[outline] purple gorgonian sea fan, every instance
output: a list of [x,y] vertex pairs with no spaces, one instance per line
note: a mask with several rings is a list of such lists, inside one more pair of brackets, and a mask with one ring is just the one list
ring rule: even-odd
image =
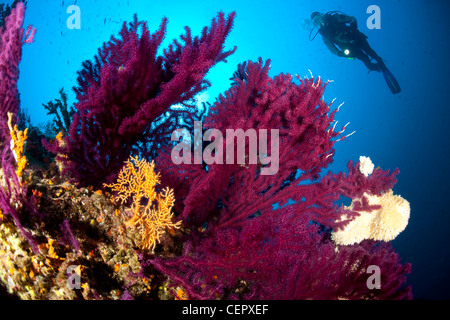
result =
[[19,78],[19,66],[22,56],[22,46],[26,43],[32,43],[36,29],[30,26],[25,31],[23,28],[26,6],[23,2],[16,2],[10,10],[9,15],[5,17],[3,25],[0,25],[0,143],[1,159],[0,164],[1,168],[0,175],[0,213],[6,216],[10,216],[21,233],[29,243],[34,253],[39,253],[38,243],[29,230],[23,226],[24,215],[38,215],[37,209],[34,205],[34,197],[27,197],[27,188],[21,181],[16,172],[15,162],[17,161],[11,147],[11,133],[8,123],[8,113],[12,114],[12,120],[17,121],[20,102],[17,86],[17,82]]
[[4,26],[0,25],[0,141],[3,145],[7,144],[11,141],[10,131],[8,127],[8,113],[12,113],[14,118],[14,122],[16,122],[20,104],[20,98],[17,86],[17,82],[19,78],[19,64],[22,58],[22,48],[23,44],[32,42],[36,31],[32,26],[28,26],[26,33],[23,28],[26,6],[23,2],[17,2],[11,10],[9,15],[5,17]]
[[[288,74],[269,77],[270,61],[248,62],[240,65],[231,88],[217,99],[204,121],[206,127],[220,130],[224,136],[227,129],[279,129],[279,146],[277,151],[269,144],[268,153],[278,152],[279,169],[275,175],[262,175],[261,170],[266,164],[260,163],[200,164],[186,163],[174,164],[172,148],[160,152],[156,165],[164,178],[163,183],[173,188],[176,200],[174,210],[188,230],[182,237],[183,249],[178,255],[155,255],[143,253],[140,258],[143,268],[142,274],[158,271],[167,276],[174,288],[181,287],[190,299],[407,299],[412,297],[411,288],[405,286],[406,276],[411,270],[410,263],[403,264],[399,256],[388,243],[367,240],[351,246],[337,246],[331,241],[330,230],[342,228],[363,210],[376,210],[364,201],[352,210],[340,205],[341,197],[353,199],[362,198],[365,192],[376,195],[387,192],[395,186],[398,169],[393,172],[376,169],[368,177],[359,171],[360,163],[348,162],[348,172],[322,175],[321,171],[332,162],[335,143],[346,138],[344,127],[338,129],[334,117],[339,108],[333,108],[322,99],[327,84],[320,79],[296,78]],[[381,289],[370,289],[367,283],[371,266],[378,266],[381,270]],[[215,144],[215,155],[220,154],[234,142],[223,138]],[[245,150],[250,150],[250,139],[245,139]],[[347,219],[340,219],[345,212]],[[190,156],[193,160],[195,149]]]
[[[220,11],[209,28],[205,27],[200,36],[192,37],[190,28],[186,27],[180,41],[175,40],[160,56],[158,50],[165,36],[167,23],[167,18],[163,19],[159,29],[152,34],[144,21],[139,21],[135,14],[134,21],[128,24],[124,23],[118,38],[113,37],[100,48],[93,61],[84,61],[82,70],[78,74],[78,86],[74,88],[77,98],[74,115],[68,134],[63,140],[46,143],[46,147],[57,155],[57,160],[63,163],[63,173],[68,173],[78,184],[100,188],[102,184],[114,181],[124,162],[134,153],[146,156],[152,153],[161,138],[154,135],[173,130],[174,122],[171,117],[163,118],[168,112],[181,114],[188,119],[197,112],[195,107],[187,104],[195,95],[207,88],[209,84],[204,78],[209,69],[217,63],[225,60],[236,50],[224,51],[224,42],[232,27],[235,13],[226,16]],[[170,109],[177,104],[182,104],[183,108]]]

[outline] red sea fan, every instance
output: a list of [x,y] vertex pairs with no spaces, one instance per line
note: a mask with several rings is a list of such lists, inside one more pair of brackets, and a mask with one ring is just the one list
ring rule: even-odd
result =
[[[266,215],[249,220],[240,231],[234,228],[223,229],[203,239],[198,246],[187,246],[181,257],[169,259],[143,257],[143,266],[152,266],[168,276],[174,286],[181,286],[191,299],[214,299],[218,297],[229,299],[320,299],[404,299],[411,298],[411,289],[403,286],[406,279],[405,274],[410,273],[410,264],[402,265],[398,255],[391,248],[389,244],[377,245],[367,242],[359,246],[340,247],[338,252],[326,233],[321,233],[318,226],[310,223],[306,217],[297,215],[291,208],[276,210],[272,215]],[[368,286],[370,266],[378,266],[381,271],[381,290]]]
[[7,113],[12,112],[15,117],[18,112],[20,103],[19,98],[19,94],[17,88],[17,83],[19,76],[19,66],[22,56],[22,45],[26,43],[31,43],[33,39],[36,30],[29,26],[25,34],[23,26],[25,11],[25,4],[19,1],[11,11],[10,15],[6,17],[4,27],[0,27],[0,138],[2,143],[9,143],[10,139],[10,135],[7,123],[8,119]]
[[74,235],[71,228],[69,220],[65,220],[60,224],[60,228],[62,235],[60,242],[61,240],[61,243],[72,246],[77,252],[80,252],[80,246],[79,242],[75,236]]
[[19,94],[17,88],[17,83],[19,76],[19,66],[22,56],[22,46],[23,44],[32,42],[36,30],[29,26],[25,34],[23,27],[26,6],[23,2],[18,2],[5,19],[4,27],[0,27],[0,144],[2,152],[1,161],[0,209],[3,214],[12,218],[18,229],[27,240],[35,253],[38,253],[38,244],[31,233],[22,224],[21,214],[23,210],[33,215],[39,215],[36,208],[33,204],[33,199],[29,199],[26,195],[27,191],[20,181],[13,164],[14,162],[13,154],[10,147],[11,135],[8,125],[8,113],[12,113],[16,117],[18,112],[20,103]]
[[28,215],[41,216],[34,203],[34,198],[27,197],[27,187],[23,186],[16,173],[13,163],[14,160],[9,146],[5,146],[3,150],[1,158],[0,190],[0,210],[3,214],[12,218],[17,228],[28,242],[30,246],[35,254],[39,253],[38,243],[29,230],[22,225],[22,220],[27,220],[20,214]]
[[[337,132],[333,117],[337,111],[321,99],[326,85],[319,79],[305,79],[296,84],[292,76],[283,74],[272,78],[268,76],[269,62],[260,62],[242,64],[231,89],[218,98],[205,120],[206,126],[224,132],[228,129],[279,129],[279,171],[274,175],[262,175],[263,163],[206,164],[175,164],[169,153],[161,153],[156,162],[165,183],[174,188],[177,201],[175,209],[190,232],[184,236],[185,245],[183,253],[177,257],[142,256],[143,265],[152,267],[167,275],[174,286],[181,286],[192,299],[236,298],[241,299],[398,299],[411,298],[411,290],[403,286],[411,265],[403,265],[399,257],[390,246],[368,241],[350,247],[337,247],[330,241],[329,229],[343,226],[360,213],[348,210],[338,204],[341,197],[360,198],[364,192],[378,195],[391,189],[396,182],[397,170],[392,173],[377,169],[369,177],[360,172],[359,163],[348,162],[348,173],[329,174],[320,178],[320,172],[332,162],[334,142],[345,138],[343,134],[345,127]],[[369,266],[378,266],[381,271],[382,290],[370,290],[367,284]],[[225,149],[232,143],[225,137],[217,144]],[[361,207],[369,211],[373,209],[362,200]],[[348,220],[337,222],[344,212]],[[274,210],[276,202],[284,208]],[[188,158],[194,159],[195,149]],[[245,150],[250,150],[248,138]]]
[[[319,205],[326,200],[327,206],[316,214],[316,221],[330,223],[336,218],[331,210],[334,200],[339,198],[338,192],[328,192],[324,184],[319,186],[326,192],[322,195],[318,185],[296,186],[301,182],[310,182],[319,177],[320,171],[332,162],[333,146],[343,131],[337,132],[332,124],[337,110],[331,111],[331,104],[327,104],[321,99],[326,85],[319,79],[299,79],[301,84],[294,83],[292,76],[282,74],[273,78],[268,77],[270,60],[263,64],[261,60],[255,63],[249,62],[240,74],[246,74],[243,79],[235,78],[237,84],[217,99],[205,121],[205,126],[225,133],[229,129],[279,130],[279,143],[278,154],[279,170],[275,175],[261,175],[262,164],[242,164],[210,164],[205,171],[203,165],[174,165],[168,155],[161,155],[159,162],[160,167],[165,176],[165,182],[175,189],[177,200],[183,202],[181,217],[189,224],[194,224],[198,227],[214,217],[214,224],[223,227],[238,225],[254,214],[271,213],[273,204],[285,205],[289,200],[300,202],[306,197],[312,212],[312,204]],[[234,141],[224,140],[224,151]],[[297,170],[302,172],[299,179],[293,183]],[[221,205],[220,214],[216,214],[218,205]],[[245,150],[250,150],[248,141]]]
[[[75,90],[78,101],[75,105],[76,112],[68,134],[63,143],[47,144],[48,149],[58,155],[58,159],[64,164],[64,168],[79,184],[99,187],[105,182],[110,182],[115,179],[124,162],[136,148],[145,155],[149,153],[145,148],[148,134],[152,134],[152,124],[175,104],[187,102],[209,85],[204,76],[213,65],[226,59],[235,50],[223,51],[223,44],[233,24],[234,12],[227,17],[221,11],[210,27],[203,30],[201,37],[192,38],[190,29],[186,27],[186,34],[181,37],[183,44],[175,41],[160,57],[157,52],[166,32],[167,19],[164,19],[158,31],[151,34],[145,22],[138,21],[136,15],[133,22],[128,25],[124,23],[119,38],[112,37],[99,51],[94,62],[86,61],[78,76],[78,86]],[[189,115],[195,113],[195,108],[185,105],[183,112]],[[172,122],[160,122],[157,127],[161,131],[163,126],[173,126]]]

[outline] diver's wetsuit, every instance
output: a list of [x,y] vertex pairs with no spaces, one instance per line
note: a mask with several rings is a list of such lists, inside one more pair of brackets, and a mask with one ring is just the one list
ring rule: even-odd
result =
[[[330,51],[341,57],[356,58],[362,61],[370,71],[378,71],[382,73],[389,88],[394,95],[402,91],[393,74],[388,69],[381,58],[370,46],[367,40],[367,36],[358,30],[357,25],[357,20],[353,17],[335,11],[324,14],[322,17],[319,32],[322,36],[323,40]],[[377,62],[372,62],[373,59]]]
[[[372,71],[380,71],[384,64],[381,58],[370,46],[365,35],[357,29],[357,22],[355,18],[341,13],[332,12],[324,15],[324,24],[320,27],[319,32],[322,36],[323,40],[329,49],[331,51],[338,56],[352,58],[356,58],[364,62],[368,69]],[[347,56],[344,52],[345,50],[349,50],[349,54]],[[373,58],[377,62],[375,63],[371,62]]]

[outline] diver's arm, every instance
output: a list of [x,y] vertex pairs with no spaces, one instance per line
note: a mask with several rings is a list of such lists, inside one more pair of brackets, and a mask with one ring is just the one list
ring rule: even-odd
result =
[[343,54],[341,50],[340,49],[336,47],[336,45],[325,37],[322,37],[325,44],[330,51],[334,54],[338,56],[342,56]]

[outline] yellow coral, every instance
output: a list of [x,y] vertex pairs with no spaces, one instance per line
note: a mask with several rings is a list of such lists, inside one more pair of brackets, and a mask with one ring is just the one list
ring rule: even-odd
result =
[[[59,159],[63,158],[67,159],[68,157],[67,155],[63,154],[58,154],[55,160],[56,164],[57,165],[60,172],[62,172],[64,168],[64,162]],[[61,131],[56,135],[56,139],[59,147],[64,148],[66,145],[64,138],[64,134],[63,131]]]
[[25,156],[24,157],[24,152],[25,144],[27,137],[28,127],[23,132],[18,130],[18,126],[15,124],[13,128],[12,121],[13,113],[8,112],[8,125],[10,133],[12,139],[11,144],[11,148],[14,154],[18,167],[16,172],[18,177],[21,177],[24,170],[27,164],[27,160]]
[[[332,240],[339,245],[351,245],[362,241],[368,239],[379,241],[390,241],[396,238],[407,226],[410,214],[410,205],[408,201],[401,197],[393,194],[393,190],[389,190],[388,192],[380,196],[365,194],[364,195],[368,200],[370,205],[380,205],[381,209],[369,212],[361,211],[360,215],[347,224],[343,229],[332,232]],[[352,209],[355,201],[354,199],[349,209]],[[342,215],[341,219],[346,219],[346,215]],[[360,199],[355,200],[360,201]]]
[[176,290],[175,300],[187,300],[187,295],[185,291],[180,287],[179,286]]
[[56,135],[56,140],[58,141],[58,145],[61,147],[64,147],[65,146],[65,142],[63,138],[63,133],[62,131],[60,132]]
[[173,223],[173,219],[172,208],[175,202],[173,191],[169,188],[164,189],[161,193],[156,193],[155,186],[160,183],[160,175],[154,171],[154,162],[149,163],[144,159],[140,159],[136,156],[129,159],[119,174],[117,182],[110,185],[104,185],[119,193],[116,198],[123,203],[132,197],[132,209],[133,217],[124,224],[128,227],[134,227],[139,228],[141,236],[141,241],[140,248],[148,250],[153,250],[161,238],[167,228],[179,228],[182,222]]

